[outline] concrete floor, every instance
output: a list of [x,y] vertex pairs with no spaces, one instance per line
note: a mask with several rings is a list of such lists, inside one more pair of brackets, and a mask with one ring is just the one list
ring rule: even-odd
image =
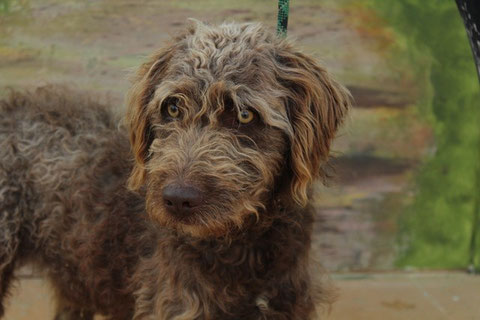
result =
[[[465,320],[480,320],[480,276],[473,276],[458,272],[434,272],[432,273],[398,273],[376,274],[336,274],[332,275],[334,282],[339,289],[339,297],[327,319],[332,320]],[[53,319],[53,307],[51,290],[46,282],[40,278],[28,278],[22,277],[7,304],[7,313],[5,319],[10,320]]]
[[409,273],[377,274],[365,276],[348,274],[342,275],[334,275],[335,282],[341,291],[340,297],[333,307],[333,311],[328,319],[337,320],[441,320],[480,320],[480,277],[457,272],[436,272],[434,273]]

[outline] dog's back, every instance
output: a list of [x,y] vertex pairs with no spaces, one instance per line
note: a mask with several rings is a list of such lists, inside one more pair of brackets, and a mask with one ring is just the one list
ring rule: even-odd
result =
[[[104,183],[115,183],[115,167],[128,165],[128,143],[126,137],[117,129],[118,121],[106,106],[91,101],[79,92],[62,87],[48,86],[39,88],[34,92],[26,92],[12,91],[7,99],[0,101],[0,187],[0,203],[6,211],[18,211],[17,216],[28,222],[40,219],[46,219],[55,215],[60,211],[69,210],[68,204],[74,205],[76,197],[84,197],[89,188],[95,187],[94,180]],[[58,197],[57,206],[51,206],[52,197]],[[115,162],[110,159],[114,153],[119,159]],[[95,176],[101,172],[102,177]],[[103,163],[109,159],[110,163]]]
[[[0,102],[0,228],[0,298],[5,295],[11,282],[13,269],[26,262],[33,262],[41,266],[49,266],[45,270],[55,284],[58,295],[89,307],[96,304],[98,310],[107,309],[111,303],[118,309],[123,296],[125,308],[132,308],[131,297],[124,294],[112,295],[113,290],[121,291],[126,284],[127,264],[133,265],[135,258],[125,256],[126,246],[112,246],[112,250],[105,249],[109,241],[126,242],[127,228],[134,227],[127,209],[134,211],[139,202],[130,195],[124,196],[126,176],[130,170],[128,141],[123,131],[117,128],[118,120],[109,108],[88,99],[84,94],[61,87],[47,86],[32,92],[11,92],[8,98]],[[4,308],[0,303],[0,317]],[[129,260],[119,262],[118,257]],[[58,308],[69,308],[65,305]],[[141,206],[138,211],[143,212]]]

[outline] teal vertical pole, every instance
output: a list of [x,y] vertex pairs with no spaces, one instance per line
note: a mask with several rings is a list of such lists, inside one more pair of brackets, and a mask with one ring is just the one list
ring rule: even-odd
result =
[[287,33],[288,22],[289,8],[289,0],[279,0],[278,5],[278,12],[277,31],[277,35],[281,37],[286,37]]

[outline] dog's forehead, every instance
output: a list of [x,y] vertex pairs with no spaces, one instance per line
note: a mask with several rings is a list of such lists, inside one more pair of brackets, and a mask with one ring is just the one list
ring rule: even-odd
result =
[[235,74],[235,70],[238,71],[246,69],[249,67],[258,67],[260,63],[270,60],[275,49],[275,45],[278,41],[274,36],[259,24],[225,24],[214,27],[198,24],[194,30],[183,39],[183,53],[182,60],[200,69],[207,69],[214,75],[220,77],[227,77]]

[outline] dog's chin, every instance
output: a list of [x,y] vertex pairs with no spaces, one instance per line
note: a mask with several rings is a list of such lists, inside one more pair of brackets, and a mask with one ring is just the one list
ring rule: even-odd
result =
[[241,233],[247,221],[252,221],[257,219],[255,213],[246,211],[245,209],[237,211],[237,213],[230,212],[222,215],[214,214],[209,215],[204,213],[193,213],[189,215],[180,215],[171,213],[163,207],[153,210],[149,210],[149,216],[155,223],[163,228],[168,229],[182,235],[191,236],[197,238],[219,238],[228,237],[229,235]]
[[223,229],[217,228],[214,229],[203,226],[197,225],[188,225],[183,223],[177,225],[176,228],[177,233],[184,235],[190,236],[194,238],[202,239],[217,238],[227,237],[230,233],[228,228]]

